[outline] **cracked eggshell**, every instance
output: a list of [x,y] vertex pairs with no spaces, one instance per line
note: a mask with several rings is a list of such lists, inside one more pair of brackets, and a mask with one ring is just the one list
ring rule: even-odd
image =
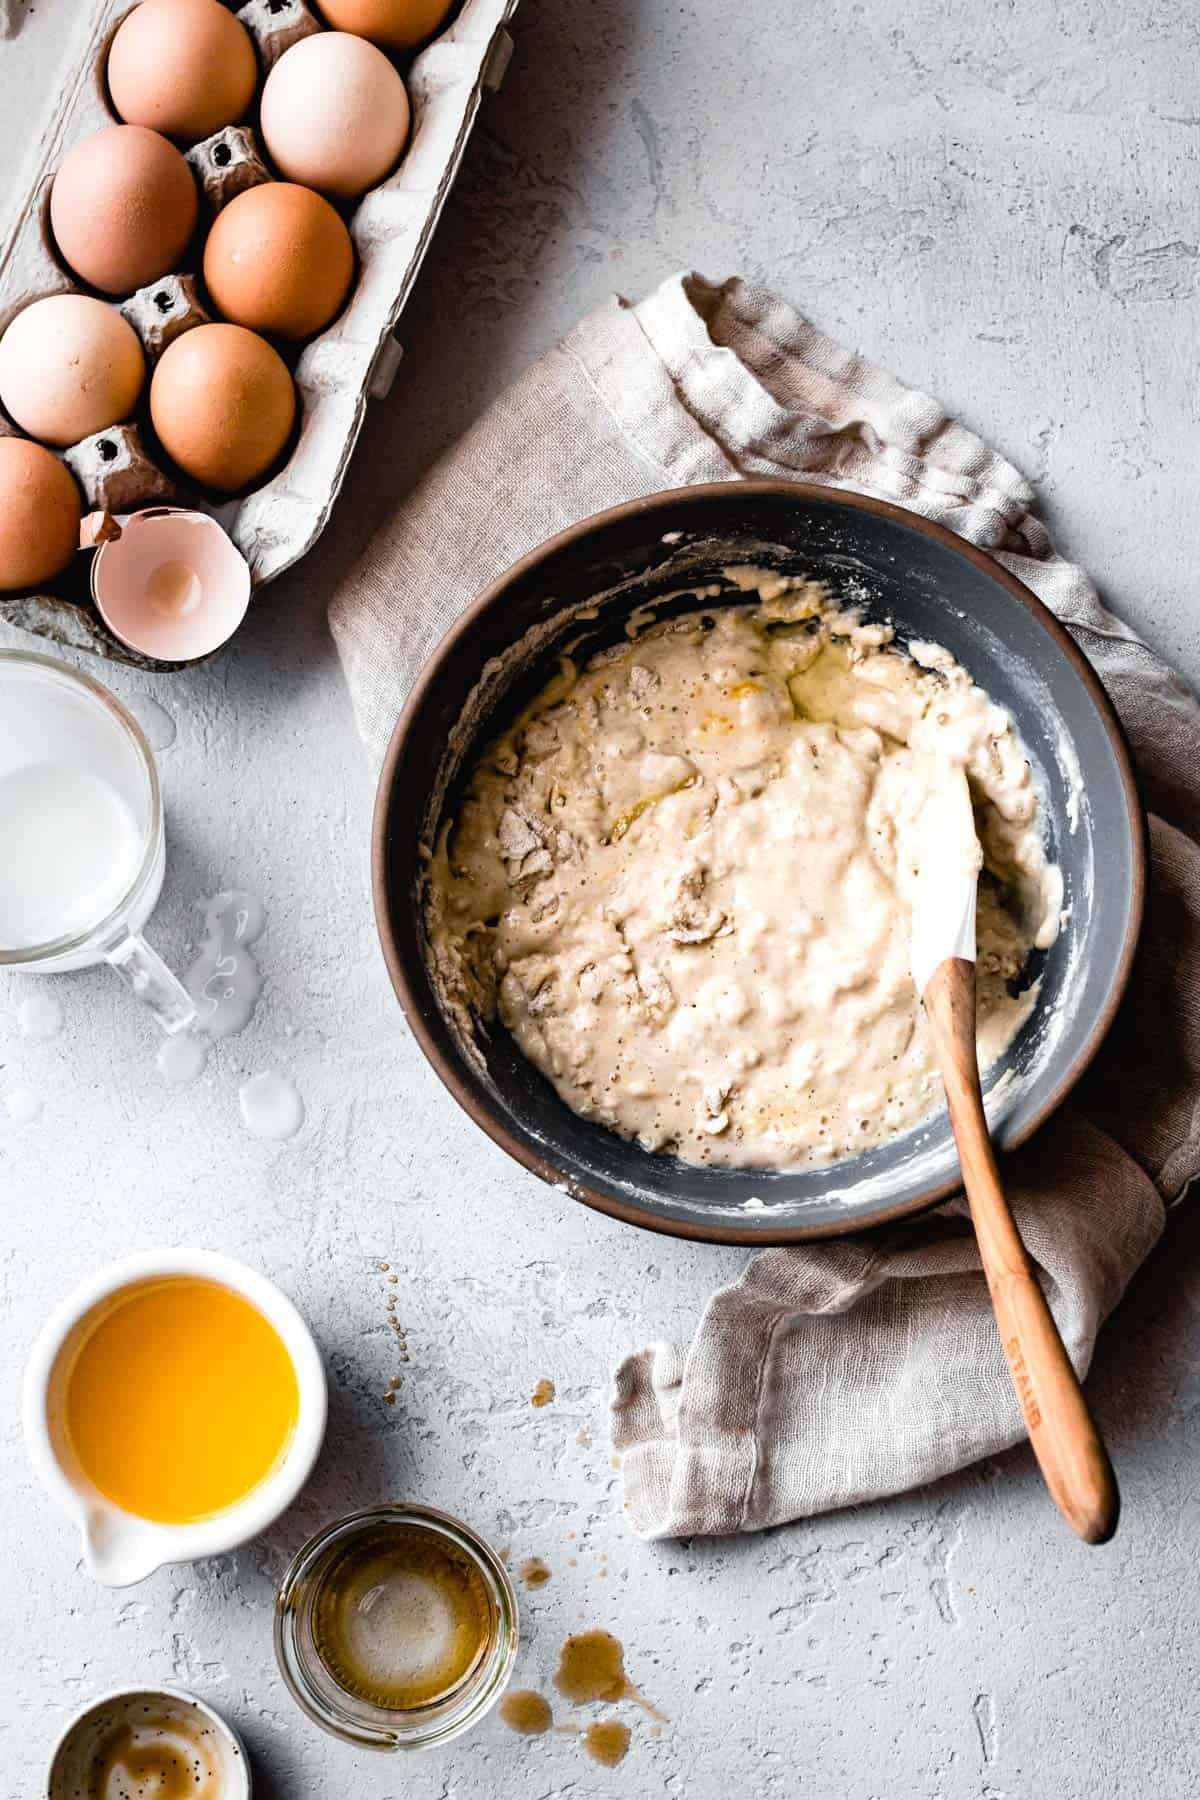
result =
[[59,252],[72,271],[88,284],[110,295],[127,295],[179,267],[197,223],[198,197],[192,172],[178,149],[159,133],[129,124],[103,128],[74,145],[54,177],[50,200],[50,224]]
[[145,359],[136,332],[115,308],[95,298],[77,294],[59,294],[36,301],[17,315],[0,339],[0,401],[17,424],[31,436],[64,448],[131,417],[137,405],[145,377]]
[[207,240],[204,257],[204,280],[217,309],[232,321],[252,329],[294,340],[302,340],[322,330],[342,308],[354,274],[354,253],[348,229],[330,203],[310,189],[290,183],[273,182],[252,187],[236,198],[218,215]]
[[381,181],[394,167],[407,141],[411,112],[403,80],[385,55],[366,40],[336,30],[307,37],[294,44],[272,69],[263,88],[259,125],[270,156],[284,177],[335,198],[354,199]]
[[35,587],[58,576],[72,559],[78,547],[81,507],[79,492],[69,471],[45,448],[21,437],[0,437],[0,593]]
[[119,26],[108,54],[107,75],[110,96],[119,118],[192,144],[243,118],[252,102],[257,80],[257,63],[249,35],[242,23],[218,0],[142,0]]
[[219,323],[197,327],[176,339],[165,351],[154,372],[150,390],[151,418],[160,442],[179,468],[194,480],[219,492],[234,493],[264,475],[282,452],[295,421],[296,397],[291,375],[277,352],[258,335],[236,324]]

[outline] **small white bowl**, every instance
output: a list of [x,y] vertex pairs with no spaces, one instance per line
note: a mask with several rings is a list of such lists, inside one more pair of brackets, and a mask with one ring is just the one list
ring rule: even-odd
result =
[[[310,1331],[293,1304],[263,1275],[224,1255],[196,1249],[146,1251],[112,1263],[87,1278],[50,1316],[35,1342],[26,1367],[23,1400],[24,1433],[31,1462],[51,1497],[81,1528],[85,1563],[93,1578],[116,1588],[140,1581],[164,1564],[191,1561],[227,1552],[261,1533],[292,1504],[311,1472],[323,1440],[327,1413],[327,1387],[322,1363]],[[202,1521],[180,1525],[146,1521],[117,1507],[88,1481],[71,1454],[65,1431],[65,1393],[71,1358],[85,1323],[98,1306],[132,1284],[175,1275],[212,1280],[245,1297],[279,1333],[295,1367],[299,1392],[298,1419],[291,1443],[277,1469],[239,1503]]]
[[186,662],[208,655],[228,640],[240,625],[247,610],[251,589],[250,567],[220,524],[206,513],[182,508],[154,507],[121,519],[121,535],[99,545],[91,566],[91,587],[98,611],[107,626],[125,646],[163,661]]
[[92,1800],[93,1790],[89,1783],[92,1764],[113,1721],[113,1716],[131,1712],[136,1707],[169,1699],[193,1707],[219,1747],[224,1785],[222,1800],[250,1800],[252,1782],[247,1750],[238,1732],[199,1697],[173,1686],[116,1689],[92,1700],[67,1722],[52,1752],[45,1790],[48,1800]]

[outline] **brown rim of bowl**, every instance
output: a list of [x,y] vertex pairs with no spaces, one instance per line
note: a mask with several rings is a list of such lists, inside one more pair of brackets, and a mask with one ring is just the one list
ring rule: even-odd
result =
[[[396,766],[411,723],[448,648],[471,631],[476,620],[492,606],[512,582],[601,526],[657,509],[667,502],[728,498],[732,484],[747,494],[811,500],[885,517],[924,534],[986,572],[1035,617],[1062,650],[1097,708],[1112,746],[1124,793],[1132,847],[1132,891],[1129,918],[1109,997],[1086,1042],[1060,1076],[1042,1105],[1006,1146],[1006,1154],[1024,1145],[1058,1108],[1092,1063],[1114,1020],[1131,978],[1144,913],[1148,862],[1146,817],[1136,787],[1131,756],[1118,716],[1094,669],[1066,630],[1032,591],[987,553],[940,524],[885,500],[811,483],[770,479],[698,484],[660,491],[593,514],[542,542],[486,586],[447,631],[427,659],[391,734],[378,782],[372,825],[372,889],[377,928],[392,985],[413,1035],[439,1078],[470,1118],[512,1158],[547,1183],[561,1187],[567,1176],[550,1160],[527,1145],[479,1103],[453,1060],[445,1056],[426,1028],[392,933],[387,880],[387,825]],[[766,1229],[715,1223],[710,1227],[647,1214],[572,1177],[568,1185],[573,1198],[627,1225],[693,1241],[756,1247],[793,1244],[854,1234],[921,1214],[961,1189],[961,1180],[949,1179],[852,1227],[800,1225]]]

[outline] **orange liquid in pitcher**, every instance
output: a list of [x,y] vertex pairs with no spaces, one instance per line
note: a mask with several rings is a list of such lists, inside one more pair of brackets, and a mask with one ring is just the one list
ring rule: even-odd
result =
[[81,1469],[99,1491],[129,1514],[164,1523],[190,1523],[225,1510],[242,1500],[277,1467],[291,1439],[298,1418],[299,1392],[295,1369],[282,1339],[265,1317],[242,1296],[214,1281],[181,1275],[131,1285],[101,1312],[79,1347],[66,1382],[65,1413],[68,1440]]

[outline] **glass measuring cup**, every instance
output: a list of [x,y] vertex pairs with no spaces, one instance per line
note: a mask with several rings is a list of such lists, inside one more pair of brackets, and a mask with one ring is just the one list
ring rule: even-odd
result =
[[133,717],[99,682],[51,658],[23,651],[0,650],[0,966],[41,975],[109,962],[171,1035],[195,1021],[195,1008],[187,992],[140,934],[161,892],[165,865],[164,819],[157,770],[148,743]]

